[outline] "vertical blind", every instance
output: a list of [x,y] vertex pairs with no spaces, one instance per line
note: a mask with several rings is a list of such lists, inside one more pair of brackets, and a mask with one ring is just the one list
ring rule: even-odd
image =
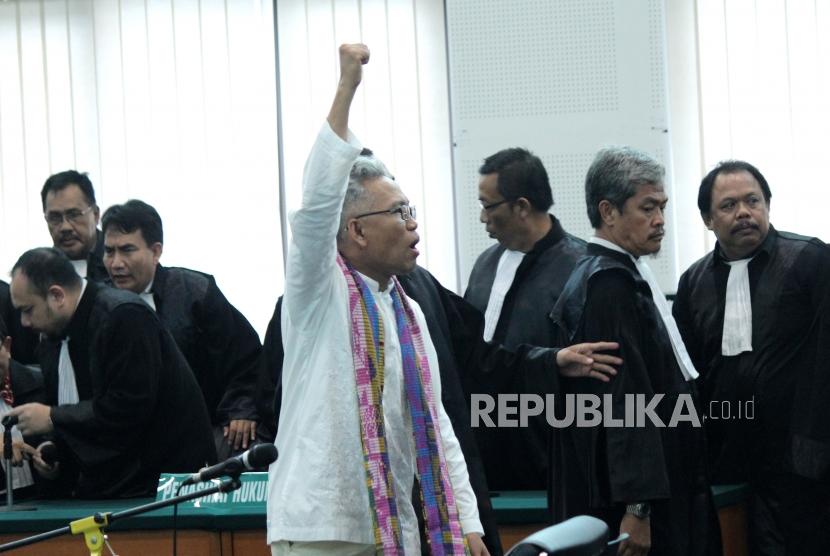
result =
[[157,207],[166,228],[162,264],[188,267],[214,274],[226,295],[263,333],[284,280],[278,185],[277,118],[273,6],[271,0],[16,0],[0,2],[0,193],[2,201],[0,268],[2,277],[25,248],[51,244],[43,218],[39,192],[49,174],[72,168],[89,173],[102,211],[113,204],[137,197]]
[[[136,197],[157,206],[167,228],[163,264],[186,266],[215,274],[224,291],[262,333],[283,285],[282,217],[298,204],[304,158],[326,114],[337,79],[337,44],[363,40],[374,53],[353,109],[352,128],[386,162],[413,203],[419,206],[422,263],[450,287],[458,286],[447,75],[444,6],[440,0],[278,0],[262,0],[0,0],[0,249],[0,276],[30,246],[49,244],[38,193],[46,176],[71,167],[91,174],[101,208]],[[696,0],[703,158],[707,169],[724,158],[744,158],[760,166],[773,188],[772,222],[781,228],[830,238],[830,226],[820,210],[830,199],[820,167],[830,139],[830,4],[824,0]],[[283,155],[283,204],[278,183],[279,155]],[[277,19],[279,61],[275,59],[274,15]],[[277,64],[282,120],[277,122]],[[278,129],[283,137],[281,154],[277,144]]]
[[337,48],[342,43],[364,42],[370,47],[371,58],[351,111],[350,127],[365,146],[371,148],[387,165],[412,203],[418,206],[418,231],[421,237],[419,264],[428,268],[450,289],[457,288],[456,256],[445,32],[443,1],[436,0],[279,0],[277,6],[284,177],[286,209],[295,209],[299,205],[303,165],[312,143],[328,112],[339,75]]
[[825,208],[830,202],[830,190],[827,186],[826,158],[830,143],[830,3],[825,0],[697,0],[703,150],[705,166],[710,169],[717,161],[728,158],[745,159],[758,167],[768,180],[772,191],[771,222],[779,228],[830,239],[830,227]]

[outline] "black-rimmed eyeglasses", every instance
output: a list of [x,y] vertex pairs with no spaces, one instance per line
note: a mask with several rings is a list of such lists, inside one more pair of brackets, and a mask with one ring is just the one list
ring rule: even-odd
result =
[[485,202],[479,199],[479,203],[481,210],[488,211],[511,201],[508,199],[504,199],[490,204],[485,204]]
[[355,220],[361,218],[368,216],[382,214],[392,214],[399,213],[401,220],[406,221],[416,219],[416,207],[413,205],[401,205],[403,206],[395,207],[390,209],[370,212],[361,214],[354,216]]

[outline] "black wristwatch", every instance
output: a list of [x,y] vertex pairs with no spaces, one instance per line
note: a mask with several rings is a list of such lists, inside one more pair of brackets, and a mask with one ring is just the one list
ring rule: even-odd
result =
[[640,519],[644,519],[650,516],[651,509],[649,503],[637,503],[633,504],[628,504],[626,507],[626,513],[631,514]]

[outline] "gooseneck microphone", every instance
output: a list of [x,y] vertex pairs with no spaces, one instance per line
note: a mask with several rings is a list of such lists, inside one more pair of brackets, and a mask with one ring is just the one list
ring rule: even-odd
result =
[[269,465],[277,460],[278,454],[275,444],[266,443],[257,445],[238,456],[233,457],[212,466],[204,468],[198,472],[192,474],[183,482],[182,486],[195,484],[224,476],[237,476],[245,471],[249,471]]

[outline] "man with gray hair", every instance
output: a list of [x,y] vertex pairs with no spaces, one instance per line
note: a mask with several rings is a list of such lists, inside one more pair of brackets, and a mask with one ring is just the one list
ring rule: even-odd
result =
[[302,207],[291,216],[292,239],[288,257],[281,327],[285,344],[282,408],[276,442],[281,457],[269,470],[267,537],[273,554],[416,554],[420,552],[418,524],[411,498],[415,477],[422,494],[427,535],[433,553],[486,555],[476,503],[458,441],[442,404],[437,360],[421,308],[404,294],[395,276],[415,269],[418,238],[414,209],[385,169],[359,156],[361,149],[348,129],[349,110],[370,54],[365,45],[340,46],[340,80],[328,118],[320,132],[305,167]]
[[[348,129],[349,109],[370,54],[364,45],[340,46],[341,79],[328,117],[305,164],[302,207],[291,216],[292,235],[280,323],[284,346],[280,416],[276,439],[281,458],[269,469],[268,540],[273,554],[419,554],[421,545],[412,495],[416,477],[424,521],[426,548],[432,554],[489,554],[480,536],[483,531],[462,450],[443,402],[440,358],[420,303],[409,296],[397,278],[416,269],[418,234],[414,208],[383,164],[360,155],[361,149]],[[598,377],[616,372],[591,352],[610,348],[606,343],[587,346],[575,346],[548,353],[551,370],[560,365],[559,374]]]
[[[607,383],[580,378],[561,381],[565,395],[593,395],[602,400],[604,417],[597,425],[576,423],[555,434],[557,460],[552,461],[554,517],[559,520],[587,513],[604,520],[613,532],[630,534],[620,547],[620,554],[684,556],[719,553],[719,535],[705,473],[703,438],[694,405],[696,397],[694,382],[697,373],[688,356],[664,296],[643,257],[659,252],[664,234],[664,212],[668,199],[664,189],[664,168],[647,154],[630,148],[607,148],[598,153],[587,174],[585,185],[588,215],[596,235],[589,240],[587,256],[579,262],[550,316],[558,326],[560,345],[602,338],[619,343],[622,363],[617,376]],[[638,395],[651,410],[632,422],[627,404]]]

